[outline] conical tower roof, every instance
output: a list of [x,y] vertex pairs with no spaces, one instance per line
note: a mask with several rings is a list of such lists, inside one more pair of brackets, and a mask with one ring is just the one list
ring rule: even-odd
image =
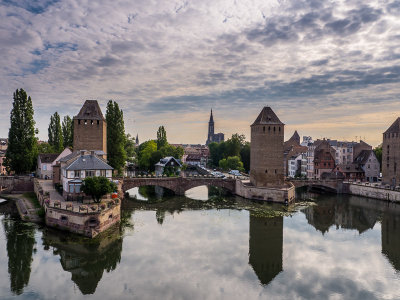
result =
[[73,117],[76,119],[80,119],[99,120],[104,120],[104,118],[102,112],[98,103],[97,100],[86,100],[80,111],[77,116]]
[[264,107],[253,124],[250,126],[259,125],[285,125],[279,119],[270,107]]
[[393,124],[384,132],[385,134],[388,133],[399,133],[400,131],[400,118],[397,118]]

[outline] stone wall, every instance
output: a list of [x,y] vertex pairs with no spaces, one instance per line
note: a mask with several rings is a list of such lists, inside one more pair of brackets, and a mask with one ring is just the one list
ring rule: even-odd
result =
[[398,202],[400,202],[400,191],[397,191],[378,187],[362,185],[360,184],[348,184],[348,193],[354,195],[355,195],[372,198],[383,200]]
[[[105,121],[101,120],[94,120],[86,119],[88,120],[78,119],[74,118],[73,122],[74,124],[74,136],[73,145],[74,151],[81,150],[101,150],[107,153],[107,126]],[[99,124],[96,123],[99,122]]]
[[34,178],[30,176],[0,176],[0,187],[1,187],[6,190],[6,192],[18,193],[22,193],[32,191],[34,190],[33,181],[34,183]]
[[244,184],[242,181],[238,180],[236,182],[236,194],[244,198],[256,200],[261,200],[273,202],[284,203],[291,203],[295,201],[295,188],[292,184],[289,188],[262,188],[256,187],[249,185]]

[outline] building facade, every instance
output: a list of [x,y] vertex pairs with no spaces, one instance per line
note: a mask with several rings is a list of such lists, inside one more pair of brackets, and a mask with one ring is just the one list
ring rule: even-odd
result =
[[270,107],[264,107],[255,121],[251,126],[251,139],[250,162],[250,178],[251,184],[257,187],[271,187],[282,186],[284,182],[284,125],[279,119]]
[[73,118],[74,133],[73,144],[74,151],[87,150],[94,150],[103,151],[105,158],[107,151],[107,125],[100,108],[97,100],[86,100],[78,115]]
[[371,182],[377,182],[379,177],[380,171],[380,164],[373,150],[362,150],[359,155],[355,158],[354,163],[356,163],[361,167],[364,172],[364,177],[366,181]]
[[331,173],[336,164],[335,163],[335,155],[336,151],[332,148],[327,140],[320,140],[318,144],[315,149],[314,156],[314,178],[317,179],[321,179],[323,174],[326,173]]
[[382,158],[382,183],[388,184],[392,186],[396,186],[400,184],[400,127],[400,118],[397,118],[393,124],[383,133]]
[[212,110],[211,108],[210,120],[209,118],[208,129],[208,137],[206,143],[206,145],[208,145],[213,142],[219,143],[224,141],[224,135],[223,133],[219,133],[215,134],[214,131],[214,123]]

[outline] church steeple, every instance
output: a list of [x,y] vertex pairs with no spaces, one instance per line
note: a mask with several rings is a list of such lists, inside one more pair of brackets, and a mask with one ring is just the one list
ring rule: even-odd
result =
[[212,109],[211,110],[211,111],[209,123],[214,123]]

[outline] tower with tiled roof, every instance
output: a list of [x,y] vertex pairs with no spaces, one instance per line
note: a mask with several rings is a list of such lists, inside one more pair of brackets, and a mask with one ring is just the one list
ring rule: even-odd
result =
[[250,165],[250,180],[252,184],[257,187],[273,187],[282,186],[284,183],[284,159],[283,155],[284,135],[284,125],[279,119],[270,107],[264,107],[253,124],[251,126],[251,142]]
[[382,181],[387,184],[395,186],[400,185],[400,118],[397,118],[394,122],[383,134],[382,157]]
[[84,104],[78,114],[73,118],[74,130],[73,149],[74,151],[85,150],[92,150],[103,151],[105,155],[107,151],[107,124],[105,119],[103,115],[97,100],[86,100]]

